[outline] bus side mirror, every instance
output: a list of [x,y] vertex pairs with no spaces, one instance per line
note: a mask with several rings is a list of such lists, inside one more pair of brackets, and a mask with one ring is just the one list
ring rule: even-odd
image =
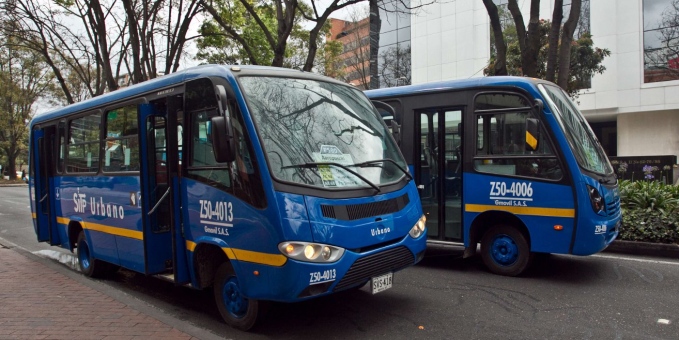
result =
[[535,151],[538,149],[539,133],[539,120],[532,118],[526,118],[526,125],[525,132],[526,130],[525,143],[525,151]]
[[396,141],[397,145],[401,146],[400,145],[401,135],[400,130],[400,126],[395,120],[391,120],[391,122],[390,126],[392,135]]
[[379,114],[382,119],[385,123],[390,128],[392,135],[396,141],[397,145],[400,145],[400,125],[396,122],[396,118],[395,109],[390,105],[380,101],[373,100],[372,102]]
[[215,88],[216,92],[220,115],[228,116],[227,115],[228,108],[227,103],[228,103],[227,98],[226,90],[224,86],[222,85],[216,85]]
[[536,111],[536,114],[539,116],[542,112],[544,109],[544,104],[542,100],[540,99],[534,99],[534,104],[533,106]]
[[231,123],[228,117],[220,116],[211,118],[211,126],[212,144],[215,160],[219,163],[231,162],[235,160],[235,154],[236,154],[234,137],[233,136]]

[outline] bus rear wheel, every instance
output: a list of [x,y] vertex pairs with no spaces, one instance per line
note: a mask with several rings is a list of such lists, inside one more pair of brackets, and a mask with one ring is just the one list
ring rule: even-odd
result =
[[111,267],[108,263],[103,262],[94,258],[86,237],[84,231],[80,231],[77,241],[77,251],[78,263],[80,271],[88,277],[99,278],[104,276],[108,272]]
[[492,273],[508,276],[517,276],[523,273],[530,265],[532,261],[533,255],[530,251],[530,247],[524,234],[512,226],[506,225],[495,225],[488,230],[484,235],[481,241],[481,253],[484,264]]
[[224,262],[218,269],[215,275],[215,279],[213,288],[215,300],[219,311],[222,317],[227,324],[235,328],[245,331],[250,330],[264,314],[263,302],[257,300],[249,299],[242,295],[241,288],[238,279],[232,266],[229,262]]

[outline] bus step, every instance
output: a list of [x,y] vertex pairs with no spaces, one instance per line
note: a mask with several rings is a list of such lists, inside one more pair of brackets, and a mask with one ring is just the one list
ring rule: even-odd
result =
[[158,274],[155,276],[163,280],[171,282],[175,282],[174,274],[172,273],[166,273],[162,274]]

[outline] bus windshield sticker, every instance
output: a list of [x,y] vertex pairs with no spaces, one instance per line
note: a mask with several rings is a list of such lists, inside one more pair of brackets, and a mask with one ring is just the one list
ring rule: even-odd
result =
[[[324,187],[341,187],[358,186],[359,184],[353,177],[355,176],[339,168],[329,165],[319,165],[318,170],[323,182]],[[320,152],[316,153],[316,152],[313,153],[314,161],[322,163],[338,163],[338,164],[350,166],[354,164],[353,159],[351,155],[342,153],[338,147],[333,145],[321,145]]]

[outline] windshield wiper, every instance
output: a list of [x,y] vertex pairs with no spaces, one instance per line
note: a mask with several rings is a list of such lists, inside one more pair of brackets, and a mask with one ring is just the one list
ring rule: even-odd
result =
[[392,159],[388,158],[384,159],[374,160],[355,164],[352,166],[359,167],[366,167],[374,165],[376,163],[381,163],[388,162],[393,164],[400,170],[408,177],[408,180],[412,180],[413,178],[409,173],[409,172],[400,166],[397,162]]
[[308,162],[304,163],[285,166],[281,167],[281,169],[296,168],[311,168],[321,166],[334,166],[339,167],[349,172],[357,177],[369,185],[376,190],[376,194],[381,192],[378,186],[373,183],[355,171],[351,170],[348,166],[333,162]]
[[616,183],[617,179],[618,178],[614,177],[612,178],[612,182],[610,181],[609,180],[607,176],[606,177],[600,178],[598,179],[599,183],[604,184],[612,184]]

